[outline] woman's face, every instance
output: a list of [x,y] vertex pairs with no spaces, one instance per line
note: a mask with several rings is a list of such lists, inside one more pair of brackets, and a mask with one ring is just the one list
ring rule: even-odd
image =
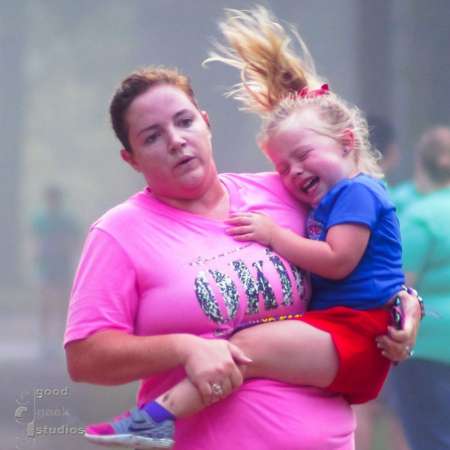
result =
[[200,112],[185,93],[176,87],[167,84],[153,87],[135,99],[131,104],[125,116],[129,129],[129,141],[133,151],[122,150],[122,158],[143,174],[153,194],[159,198],[176,199],[194,199],[204,194],[217,175],[215,164],[212,157],[211,134],[207,124],[206,114]]

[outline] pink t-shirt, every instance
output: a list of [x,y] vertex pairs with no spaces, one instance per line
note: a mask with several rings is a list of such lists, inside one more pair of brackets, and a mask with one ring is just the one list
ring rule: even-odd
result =
[[[258,243],[238,243],[224,233],[226,226],[222,221],[206,218],[173,208],[153,198],[147,189],[108,212],[93,225],[86,242],[72,292],[64,344],[85,337],[104,329],[117,329],[135,335],[151,335],[186,332],[206,337],[226,337],[236,330],[274,317],[296,315],[306,310],[310,292],[308,281],[304,273]],[[237,448],[281,450],[327,449],[348,450],[353,448],[354,421],[350,407],[342,398],[311,388],[302,388],[269,380],[256,379],[247,381],[235,394],[190,418],[177,421],[175,450],[229,450]],[[261,212],[271,216],[281,225],[303,235],[305,212],[284,190],[276,173],[225,175],[220,177],[230,194],[230,212]],[[138,395],[138,405],[154,398],[184,376],[181,369],[142,380]]]

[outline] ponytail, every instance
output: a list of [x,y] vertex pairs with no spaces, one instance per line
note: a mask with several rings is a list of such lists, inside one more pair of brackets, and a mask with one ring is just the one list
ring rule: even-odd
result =
[[[219,25],[227,44],[215,43],[215,50],[204,63],[217,61],[236,68],[240,71],[241,81],[232,88],[228,94],[242,103],[245,110],[256,113],[263,118],[263,126],[260,140],[263,150],[268,135],[276,131],[282,122],[295,112],[305,108],[314,108],[322,122],[320,130],[314,130],[340,141],[346,129],[351,129],[355,137],[355,162],[360,170],[380,179],[383,175],[378,163],[379,155],[370,145],[368,138],[368,129],[366,120],[357,107],[349,104],[323,86],[323,80],[317,75],[312,58],[305,44],[293,27],[287,32],[265,8],[260,6],[251,11],[226,10],[226,17]],[[292,48],[292,36],[296,40],[300,48],[299,55]]]
[[[226,10],[226,19],[218,24],[229,46],[215,43],[215,51],[211,52],[204,64],[214,61],[218,61],[239,69],[241,76],[241,82],[237,84],[227,94],[243,103],[243,109],[262,115],[272,112],[284,98],[294,95],[305,87],[312,88],[320,86],[323,81],[317,76],[313,61],[306,46],[301,38],[292,27],[289,34],[275,20],[265,8],[260,6],[252,11],[242,11],[231,9]],[[301,52],[301,58],[292,48],[292,36],[298,42]]]

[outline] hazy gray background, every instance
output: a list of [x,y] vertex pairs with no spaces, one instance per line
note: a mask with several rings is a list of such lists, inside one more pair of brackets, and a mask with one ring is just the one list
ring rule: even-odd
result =
[[[131,69],[148,64],[162,64],[176,66],[190,75],[202,108],[208,111],[211,120],[217,162],[221,171],[256,171],[269,167],[254,144],[259,122],[253,117],[238,111],[236,103],[221,96],[225,89],[237,81],[237,73],[216,64],[206,70],[200,67],[213,39],[218,36],[217,24],[224,7],[250,8],[255,2],[208,0],[0,0],[0,133],[2,145],[0,164],[0,291],[1,449],[94,449],[67,429],[64,436],[38,436],[33,439],[26,437],[27,423],[33,422],[51,426],[58,425],[76,426],[120,412],[133,401],[132,388],[96,388],[69,383],[61,353],[49,355],[40,353],[37,314],[39,305],[33,256],[31,219],[41,204],[42,189],[50,183],[60,185],[64,191],[68,208],[79,222],[84,236],[88,227],[99,215],[143,186],[143,181],[120,161],[118,143],[110,130],[107,113],[109,98],[115,86]],[[409,176],[411,169],[411,149],[423,130],[434,124],[450,124],[450,34],[448,30],[450,4],[449,0],[339,0],[273,0],[260,3],[270,7],[277,16],[296,25],[314,56],[319,73],[329,80],[331,88],[367,112],[381,114],[392,120],[398,131],[403,160],[394,182]],[[69,395],[54,393],[46,398],[36,398],[36,388],[67,388]],[[21,403],[27,410],[16,412]]]

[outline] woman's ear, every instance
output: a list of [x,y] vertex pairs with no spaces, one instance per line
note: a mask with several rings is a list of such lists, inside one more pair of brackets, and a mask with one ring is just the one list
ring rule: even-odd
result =
[[205,122],[209,129],[210,127],[211,129],[208,113],[206,111],[203,110],[201,111],[200,112]]
[[134,169],[138,172],[141,172],[139,166],[139,165],[135,160],[134,155],[132,152],[125,149],[122,149],[120,152],[121,157],[123,161],[124,161],[128,164]]

